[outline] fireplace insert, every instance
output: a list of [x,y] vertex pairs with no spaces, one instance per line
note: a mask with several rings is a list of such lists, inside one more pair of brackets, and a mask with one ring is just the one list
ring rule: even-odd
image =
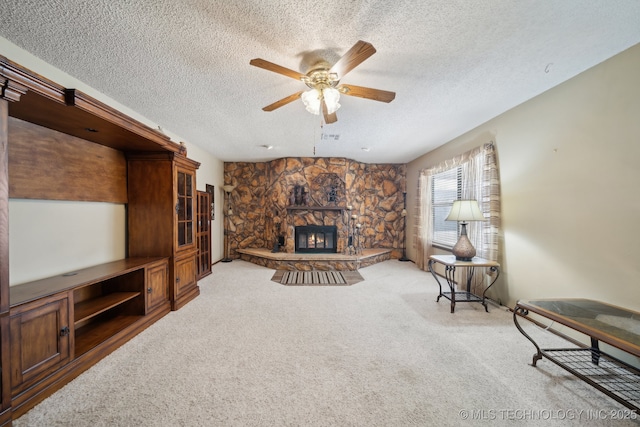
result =
[[327,226],[307,225],[305,226],[299,226],[295,227],[295,253],[337,253],[337,226]]

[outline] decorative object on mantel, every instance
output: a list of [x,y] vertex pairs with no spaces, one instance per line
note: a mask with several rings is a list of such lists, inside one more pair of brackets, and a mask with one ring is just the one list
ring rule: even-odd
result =
[[290,206],[309,206],[309,192],[305,189],[304,185],[295,185],[293,189],[290,191],[289,202]]
[[327,199],[329,203],[336,203],[337,196],[337,192],[335,187],[333,185],[329,190],[327,195]]
[[450,213],[445,220],[448,221],[456,221],[461,222],[461,229],[460,236],[452,251],[458,261],[471,261],[476,254],[476,250],[468,238],[466,229],[467,221],[483,221],[485,218],[476,200],[454,200]]
[[290,191],[289,198],[289,204],[290,206],[294,206],[296,204],[295,201],[295,189],[293,189]]
[[336,173],[323,173],[316,176],[313,181],[311,199],[320,206],[336,206],[345,202],[346,196],[345,183]]
[[406,205],[406,192],[407,191],[403,192],[403,209],[401,212],[401,216],[403,219],[403,227],[404,227],[402,243],[402,255],[400,259],[399,257],[399,261],[404,262],[411,261],[407,258],[406,253],[406,218],[407,214]]
[[232,185],[224,185],[222,188],[225,193],[226,197],[225,196],[226,209],[225,213],[226,218],[225,225],[225,255],[221,262],[230,262],[233,260],[230,258],[229,243],[230,221],[230,217],[233,213],[231,205],[231,201],[230,194],[236,187]]

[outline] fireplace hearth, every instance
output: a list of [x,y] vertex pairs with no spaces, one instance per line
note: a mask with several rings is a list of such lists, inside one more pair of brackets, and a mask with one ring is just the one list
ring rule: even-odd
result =
[[295,253],[337,253],[337,226],[327,226],[307,225],[305,226],[295,226]]

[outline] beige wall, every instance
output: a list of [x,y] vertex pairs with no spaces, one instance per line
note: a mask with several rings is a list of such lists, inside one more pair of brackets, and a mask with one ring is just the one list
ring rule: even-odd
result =
[[126,238],[125,234],[126,222],[125,205],[108,203],[30,200],[11,199],[9,203],[9,219],[10,285],[23,283],[118,259],[125,258]]
[[[486,142],[496,142],[501,177],[503,241],[501,260],[502,274],[494,293],[505,305],[513,306],[517,299],[560,297],[580,297],[597,299],[640,311],[640,223],[640,66],[640,44],[628,50],[484,124],[408,164],[407,172],[410,236],[413,231],[413,218],[418,174],[420,170]],[[416,252],[410,240],[407,254],[413,259]]]
[[211,223],[212,241],[212,262],[216,262],[223,258],[224,254],[223,241],[224,224],[223,217],[223,200],[224,194],[222,190],[224,171],[224,163],[213,156],[209,153],[192,144],[187,144],[187,156],[192,159],[201,163],[200,167],[197,171],[196,180],[197,190],[202,191],[206,191],[206,183],[215,186],[215,193],[214,197],[215,207],[215,217]]

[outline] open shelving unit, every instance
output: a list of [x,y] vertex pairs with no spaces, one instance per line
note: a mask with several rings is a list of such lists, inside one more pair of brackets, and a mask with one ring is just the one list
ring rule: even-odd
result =
[[[76,89],[65,87],[0,56],[0,338],[0,426],[6,425],[166,314],[183,306],[200,294],[197,282],[195,224],[197,162],[187,157],[186,148],[163,133],[138,121]],[[9,276],[9,203],[12,199],[106,203],[125,205],[125,252],[127,258],[27,283],[11,285]],[[94,237],[88,235],[74,244],[83,245]],[[77,263],[62,260],[58,268]],[[95,224],[96,228],[112,224]]]
[[120,331],[125,329],[137,321],[142,317],[142,313],[134,314],[121,314],[129,301],[133,301],[137,298],[142,298],[142,292],[113,292],[74,304],[75,355],[78,357],[106,340]]
[[[50,380],[56,382],[54,372],[75,374],[81,371],[83,365],[99,359],[165,314],[170,310],[166,280],[168,268],[168,258],[156,257],[123,259],[11,287],[10,291],[11,309],[10,335],[15,338],[12,348],[13,373],[12,386],[15,408],[19,414],[24,403],[37,396],[40,387],[47,388]],[[154,295],[154,290],[161,292],[160,299],[165,301],[159,305],[151,300],[159,298]]]
[[75,312],[74,320],[76,328],[77,329],[79,325],[115,307],[141,295],[140,292],[114,292],[101,297],[75,304]]

